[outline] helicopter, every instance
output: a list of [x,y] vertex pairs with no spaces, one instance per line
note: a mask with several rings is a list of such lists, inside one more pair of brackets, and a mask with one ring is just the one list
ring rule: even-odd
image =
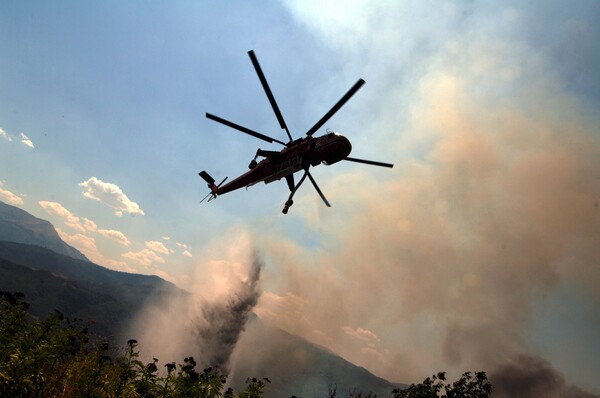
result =
[[[264,150],[259,148],[248,166],[250,170],[224,185],[227,177],[218,184],[205,170],[197,174],[207,182],[210,192],[201,202],[214,200],[218,196],[244,187],[247,188],[262,181],[266,184],[285,178],[290,191],[289,196],[282,211],[285,215],[293,204],[293,197],[306,178],[308,178],[327,207],[331,205],[317,184],[309,169],[320,164],[331,165],[343,160],[376,166],[392,168],[393,164],[349,157],[352,147],[350,141],[344,136],[337,132],[327,130],[327,134],[317,137],[312,136],[366,83],[363,79],[359,79],[327,113],[306,132],[305,137],[293,139],[265,77],[254,51],[250,50],[248,54],[281,128],[285,130],[289,141],[285,142],[268,136],[209,113],[205,113],[207,118],[266,142],[283,145],[283,149],[279,151]],[[294,174],[301,171],[305,172],[296,184]],[[260,157],[264,159],[256,161]]]

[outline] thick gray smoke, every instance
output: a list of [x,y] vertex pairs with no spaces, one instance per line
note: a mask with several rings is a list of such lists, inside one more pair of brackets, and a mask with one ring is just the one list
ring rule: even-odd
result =
[[200,358],[206,366],[215,366],[225,373],[229,373],[229,360],[239,338],[244,329],[252,310],[257,303],[259,296],[258,283],[262,266],[257,253],[254,253],[247,280],[239,283],[237,287],[226,300],[218,302],[205,302],[202,306],[202,319],[198,323],[195,333],[199,350],[204,355]]
[[551,398],[597,398],[598,396],[583,391],[576,386],[568,385],[562,376],[548,363],[539,358],[526,355],[521,355],[501,366],[490,374],[489,378],[493,386],[493,398],[512,398],[516,397],[525,398],[536,398],[540,397]]
[[[427,61],[426,73],[415,75],[410,88],[397,86],[377,94],[386,99],[380,103],[378,126],[368,134],[386,139],[386,152],[397,151],[394,170],[384,171],[336,166],[342,172],[321,187],[336,208],[324,210],[314,192],[307,188],[298,199],[297,213],[312,215],[305,220],[312,245],[308,248],[280,235],[264,236],[260,244],[278,267],[264,275],[274,286],[262,295],[256,313],[286,330],[314,341],[392,381],[417,382],[442,369],[459,376],[463,370],[493,370],[505,365],[507,359],[526,353],[543,356],[560,342],[544,341],[549,336],[535,331],[536,316],[548,298],[566,289],[577,298],[574,304],[597,311],[600,300],[597,287],[600,282],[598,232],[600,228],[600,141],[597,115],[561,85],[546,64],[526,47],[516,47],[491,37],[472,37],[451,42]],[[557,358],[556,349],[553,366],[573,382],[587,387],[597,385],[583,362]],[[560,324],[556,328],[573,339],[569,324]],[[400,127],[393,116],[408,115]],[[557,308],[547,319],[561,318]],[[393,75],[384,81],[394,83]]]
[[253,248],[250,238],[242,232],[232,231],[231,233],[214,242],[207,247],[206,260],[197,264],[189,294],[180,294],[163,303],[150,303],[132,324],[130,335],[138,336],[143,358],[157,357],[163,363],[174,361],[181,362],[186,356],[193,356],[199,365],[205,367],[211,366],[219,368],[221,372],[228,373],[230,356],[260,295],[260,280],[262,265],[259,255]]

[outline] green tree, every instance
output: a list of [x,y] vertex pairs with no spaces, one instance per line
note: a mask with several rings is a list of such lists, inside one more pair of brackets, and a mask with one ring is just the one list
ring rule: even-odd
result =
[[447,383],[445,372],[441,372],[436,375],[426,378],[422,383],[409,385],[409,388],[403,390],[395,389],[391,392],[394,398],[488,398],[492,391],[492,385],[487,379],[486,372],[474,372],[476,373],[467,372],[462,375],[460,379],[452,383]]
[[246,389],[237,396],[231,388],[225,389],[226,377],[215,368],[207,368],[200,372],[196,370],[196,361],[191,356],[184,359],[183,364],[169,363],[165,364],[166,372],[160,373],[157,358],[146,364],[139,359],[138,342],[132,338],[121,353],[113,353],[114,359],[110,356],[109,345],[103,342],[91,342],[86,327],[79,320],[71,321],[58,311],[43,321],[36,320],[27,312],[29,307],[21,293],[0,292],[0,397],[103,397],[126,398],[132,397],[165,398],[259,398],[263,396],[265,382],[270,380],[248,379]]

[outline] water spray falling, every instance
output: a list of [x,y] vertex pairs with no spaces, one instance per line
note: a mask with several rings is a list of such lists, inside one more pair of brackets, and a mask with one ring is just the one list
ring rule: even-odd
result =
[[189,293],[185,294],[179,293],[163,303],[154,302],[149,303],[132,324],[130,335],[139,337],[142,357],[151,356],[159,358],[161,362],[181,361],[185,357],[193,355],[199,365],[205,367],[211,366],[219,368],[222,373],[229,373],[229,359],[260,295],[259,284],[262,266],[259,254],[254,250],[250,237],[243,233],[238,233],[233,236],[229,234],[220,240],[213,242],[207,250],[212,256],[204,256],[210,260],[197,264]]
[[225,301],[207,302],[202,306],[202,313],[203,321],[198,323],[197,328],[194,332],[200,351],[205,354],[202,360],[206,366],[215,366],[225,373],[229,373],[229,359],[259,297],[258,283],[262,266],[256,251],[252,257],[247,280],[240,280],[229,298]]

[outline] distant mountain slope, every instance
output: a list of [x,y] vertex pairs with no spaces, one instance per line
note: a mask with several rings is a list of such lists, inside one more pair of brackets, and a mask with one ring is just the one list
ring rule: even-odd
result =
[[351,391],[361,392],[363,397],[372,392],[379,397],[388,397],[393,389],[401,385],[391,383],[374,375],[364,368],[357,366],[326,349],[274,327],[264,323],[259,319],[253,319],[248,324],[234,355],[232,381],[233,387],[236,391],[243,387],[243,376],[268,377],[271,382],[266,384],[265,397],[269,398],[297,396],[302,397],[327,397],[329,388],[336,388],[338,397],[347,397]]
[[114,336],[117,341],[122,341],[127,337],[119,335],[124,328],[123,321],[131,316],[126,306],[110,295],[83,287],[76,282],[54,274],[46,270],[36,270],[16,264],[4,259],[0,259],[0,290],[15,292],[21,292],[25,294],[25,301],[31,305],[30,312],[35,316],[42,319],[53,313],[55,309],[59,310],[71,319],[76,318],[83,319],[85,323],[92,323],[92,331],[100,336],[109,337]]
[[50,222],[37,218],[23,210],[0,201],[0,241],[8,241],[35,245],[45,247],[57,253],[81,260],[88,260],[81,252],[62,241],[55,229]]
[[[123,345],[128,339],[140,337],[128,335],[129,323],[146,304],[166,302],[174,295],[188,295],[185,291],[158,277],[113,271],[90,262],[82,254],[62,241],[50,223],[32,216],[20,209],[0,202],[0,290],[23,292],[34,316],[44,317],[58,309],[70,318],[76,317],[92,323],[91,330],[102,336],[114,338],[114,342]],[[338,396],[348,396],[349,391],[371,392],[385,398],[396,386],[347,361],[328,350],[268,325],[256,318],[249,322],[234,354],[233,371],[229,380],[237,391],[242,391],[247,376],[268,377],[273,383],[266,386],[265,397],[289,397],[293,395],[307,397],[327,396],[329,387],[337,387]]]
[[187,294],[174,285],[155,276],[142,275],[113,271],[89,262],[71,258],[42,247],[10,242],[0,242],[0,290],[11,291],[19,291],[24,293],[34,315],[43,317],[57,309],[63,312],[70,317],[77,317],[96,323],[95,329],[97,333],[115,337],[120,344],[132,336],[121,335],[124,329],[135,314],[150,300],[163,300],[172,294]]

